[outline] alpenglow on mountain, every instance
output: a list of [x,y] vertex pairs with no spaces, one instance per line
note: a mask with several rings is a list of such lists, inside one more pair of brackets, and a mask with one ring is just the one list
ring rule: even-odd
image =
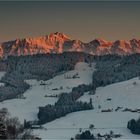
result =
[[55,32],[57,33],[52,33],[43,37],[33,38],[15,39],[17,40],[5,42],[0,44],[0,57],[6,57],[10,55],[16,56],[25,55],[41,54],[50,53],[54,53],[73,52],[71,51],[79,52],[83,52],[95,55],[115,54],[123,55],[136,53],[140,53],[140,40],[134,39],[133,39],[129,41],[122,40],[118,40],[114,42],[106,41],[102,39],[95,39],[92,41],[88,43],[85,43],[79,40],[73,40],[64,34],[63,33]]

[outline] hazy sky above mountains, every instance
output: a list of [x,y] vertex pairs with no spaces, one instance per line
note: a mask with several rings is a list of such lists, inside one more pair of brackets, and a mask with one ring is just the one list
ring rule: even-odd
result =
[[62,1],[60,2],[55,1],[51,2],[25,2],[27,1],[21,2],[12,2],[0,2],[0,42],[15,39],[15,38],[34,37],[42,36],[50,33],[51,32],[62,32],[68,35],[73,39],[79,39],[85,42],[90,41],[95,38],[103,38],[107,40],[125,39],[128,40],[134,38],[140,39],[140,1],[130,2],[122,2],[118,1],[114,2],[100,2],[91,1],[87,2],[78,2],[80,1],[74,2],[75,1],[67,2]]

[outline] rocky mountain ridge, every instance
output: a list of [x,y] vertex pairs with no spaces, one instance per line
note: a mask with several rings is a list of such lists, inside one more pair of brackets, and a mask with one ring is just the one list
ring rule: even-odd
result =
[[85,43],[79,40],[74,40],[62,33],[56,32],[57,33],[52,33],[49,35],[43,36],[45,37],[31,38],[17,39],[13,41],[4,42],[0,44],[0,57],[6,57],[10,55],[16,56],[25,55],[41,54],[50,53],[60,53],[72,51],[89,53],[90,54],[96,55],[115,54],[123,55],[136,53],[140,53],[140,40],[134,39],[133,39],[129,41],[122,40],[118,40],[114,42],[107,41],[102,39],[95,39],[92,41],[88,43]]

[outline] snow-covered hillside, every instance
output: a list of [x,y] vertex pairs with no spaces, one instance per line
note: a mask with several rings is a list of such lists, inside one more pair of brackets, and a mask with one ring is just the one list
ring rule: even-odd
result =
[[[107,133],[111,130],[118,134],[119,133],[123,135],[121,139],[122,140],[128,139],[132,140],[136,139],[140,139],[140,136],[136,135],[132,135],[127,128],[127,123],[130,119],[134,118],[137,119],[140,115],[139,113],[125,112],[122,111],[126,108],[134,109],[139,108],[140,108],[139,104],[140,98],[140,80],[136,78],[123,82],[122,82],[103,87],[98,88],[95,95],[88,95],[88,93],[84,93],[86,94],[79,99],[80,100],[84,101],[88,101],[91,97],[93,101],[94,110],[84,111],[69,114],[66,116],[51,122],[44,125],[45,130],[35,130],[34,133],[37,134],[43,138],[52,139],[69,139],[77,133],[79,133],[79,128],[82,128],[82,130],[88,129],[88,128],[90,124],[94,124],[96,129],[93,130],[93,132],[97,133],[99,132],[103,134]],[[108,109],[113,109],[112,112],[102,112],[102,110],[106,110]],[[114,110],[121,106],[122,108],[117,111]],[[101,108],[98,107],[101,106]]]
[[89,101],[89,98],[92,98],[95,109],[99,107],[97,106],[100,105],[102,109],[109,109],[107,108],[113,109],[111,108],[116,109],[118,107],[120,107],[124,109],[126,108],[137,109],[135,108],[140,108],[140,103],[139,105],[140,97],[140,79],[138,78],[133,78],[133,79],[123,82],[122,82],[116,84],[112,84],[108,86],[97,88],[96,93],[94,96],[90,96],[87,94],[86,94],[79,99],[80,100],[85,101]]
[[28,91],[23,94],[23,97],[16,99],[7,100],[0,103],[0,108],[7,107],[12,116],[17,116],[22,123],[25,120],[23,119],[29,120],[33,120],[37,119],[38,107],[40,106],[44,106],[48,104],[53,104],[59,99],[56,97],[48,97],[50,96],[54,96],[58,95],[63,92],[70,92],[74,86],[75,87],[76,87],[81,84],[90,84],[92,81],[92,75],[94,68],[94,63],[91,68],[87,63],[84,63],[80,62],[75,66],[75,70],[74,70],[60,74],[52,79],[51,79],[47,81],[27,80],[27,84],[28,82],[31,86],[31,87]]
[[[85,101],[89,102],[90,98],[92,98],[93,106],[94,106],[94,110],[75,112],[76,113],[71,113],[65,116],[43,125],[43,129],[35,129],[34,134],[46,140],[68,140],[76,134],[79,133],[79,128],[82,128],[82,130],[87,130],[90,124],[94,124],[96,128],[92,130],[93,133],[97,133],[99,132],[103,134],[107,133],[111,130],[118,134],[120,133],[123,136],[117,140],[124,140],[129,139],[131,140],[140,139],[140,136],[136,135],[132,135],[126,127],[129,120],[133,118],[137,119],[140,115],[138,112],[122,111],[127,108],[133,110],[140,108],[139,104],[140,98],[140,82],[139,78],[133,78],[133,79],[126,81],[102,87],[97,88],[95,95],[89,95],[88,92],[86,94],[77,100]],[[48,104],[54,104],[58,99],[56,95],[58,95],[63,92],[70,92],[74,86],[75,87],[81,84],[90,84],[92,81],[92,74],[95,69],[93,63],[92,67],[85,63],[80,62],[76,65],[74,70],[67,72],[61,73],[52,79],[47,81],[27,80],[31,87],[28,91],[23,94],[23,96],[18,99],[13,99],[4,101],[0,103],[0,108],[7,107],[12,116],[18,116],[22,123],[24,119],[28,120],[32,120],[37,119],[38,107],[40,106],[44,106]],[[107,110],[111,112],[103,112]],[[1,72],[0,75],[4,75]],[[55,97],[49,97],[53,95]]]

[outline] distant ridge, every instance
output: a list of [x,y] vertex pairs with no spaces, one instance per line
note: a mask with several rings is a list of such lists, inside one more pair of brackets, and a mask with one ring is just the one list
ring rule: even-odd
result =
[[15,56],[26,55],[40,54],[51,53],[60,53],[74,51],[79,52],[83,52],[95,55],[115,54],[122,55],[137,53],[140,53],[140,40],[134,39],[133,39],[129,41],[121,40],[117,40],[114,42],[107,41],[103,39],[98,39],[100,38],[95,39],[88,43],[85,43],[79,40],[73,40],[69,37],[66,35],[62,33],[56,32],[57,33],[52,33],[48,35],[42,37],[32,38],[17,39],[15,40],[1,43],[0,48],[0,57],[6,57],[11,55]]

